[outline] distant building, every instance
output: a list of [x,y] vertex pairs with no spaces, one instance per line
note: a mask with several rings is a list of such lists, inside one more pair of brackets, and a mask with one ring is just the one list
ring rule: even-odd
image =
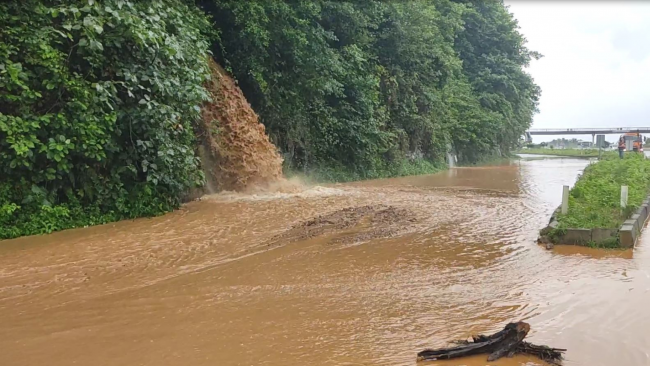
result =
[[578,147],[582,149],[588,148],[592,148],[593,147],[593,143],[590,141],[578,141]]

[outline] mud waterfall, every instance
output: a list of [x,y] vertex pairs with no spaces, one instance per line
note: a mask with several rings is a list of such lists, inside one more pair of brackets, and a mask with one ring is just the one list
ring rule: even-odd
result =
[[282,158],[266,134],[264,126],[245,98],[241,90],[223,68],[211,59],[209,63],[212,76],[205,88],[211,93],[212,100],[202,106],[202,114],[199,153],[207,180],[206,188],[211,193],[224,190],[246,191],[255,188],[265,188],[282,178]]

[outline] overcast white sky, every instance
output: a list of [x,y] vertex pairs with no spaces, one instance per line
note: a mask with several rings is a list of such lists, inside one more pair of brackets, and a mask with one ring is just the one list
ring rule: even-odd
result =
[[[528,70],[542,90],[539,112],[534,119],[533,128],[556,128],[650,126],[650,1],[541,1],[505,0],[510,10],[518,21],[522,32],[528,41],[528,47],[543,54],[544,58],[533,62]],[[554,136],[534,136],[534,142],[553,140]],[[570,136],[591,140],[590,136]],[[614,141],[617,136],[607,136],[607,140]]]

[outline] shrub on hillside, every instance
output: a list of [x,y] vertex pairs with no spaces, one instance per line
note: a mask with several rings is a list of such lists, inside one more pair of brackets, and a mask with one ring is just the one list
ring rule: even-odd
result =
[[199,105],[208,97],[202,86],[207,74],[206,52],[208,43],[202,34],[209,24],[198,10],[179,0],[130,1],[118,0],[95,1],[91,0],[14,0],[0,4],[0,175],[0,238],[49,232],[60,229],[134,217],[159,214],[178,206],[181,194],[202,180],[193,146],[193,126],[199,117]]

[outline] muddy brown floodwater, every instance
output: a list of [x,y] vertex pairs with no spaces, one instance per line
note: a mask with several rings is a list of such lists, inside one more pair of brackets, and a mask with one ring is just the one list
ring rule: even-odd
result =
[[[568,348],[566,365],[650,365],[650,315],[650,235],[643,235],[635,251],[602,251],[560,246],[549,252],[534,243],[538,229],[543,226],[560,199],[561,185],[572,183],[588,161],[556,158],[523,160],[500,166],[455,169],[435,175],[382,180],[342,185],[308,187],[300,192],[252,195],[220,194],[191,203],[170,215],[2,242],[0,246],[0,364],[4,366],[115,365],[189,366],[268,365],[415,365],[415,354],[423,348],[445,346],[447,341],[499,330],[509,321],[524,320],[531,324],[530,342]],[[517,357],[492,363],[496,365],[537,365],[535,358]],[[486,365],[485,356],[428,365]]]

